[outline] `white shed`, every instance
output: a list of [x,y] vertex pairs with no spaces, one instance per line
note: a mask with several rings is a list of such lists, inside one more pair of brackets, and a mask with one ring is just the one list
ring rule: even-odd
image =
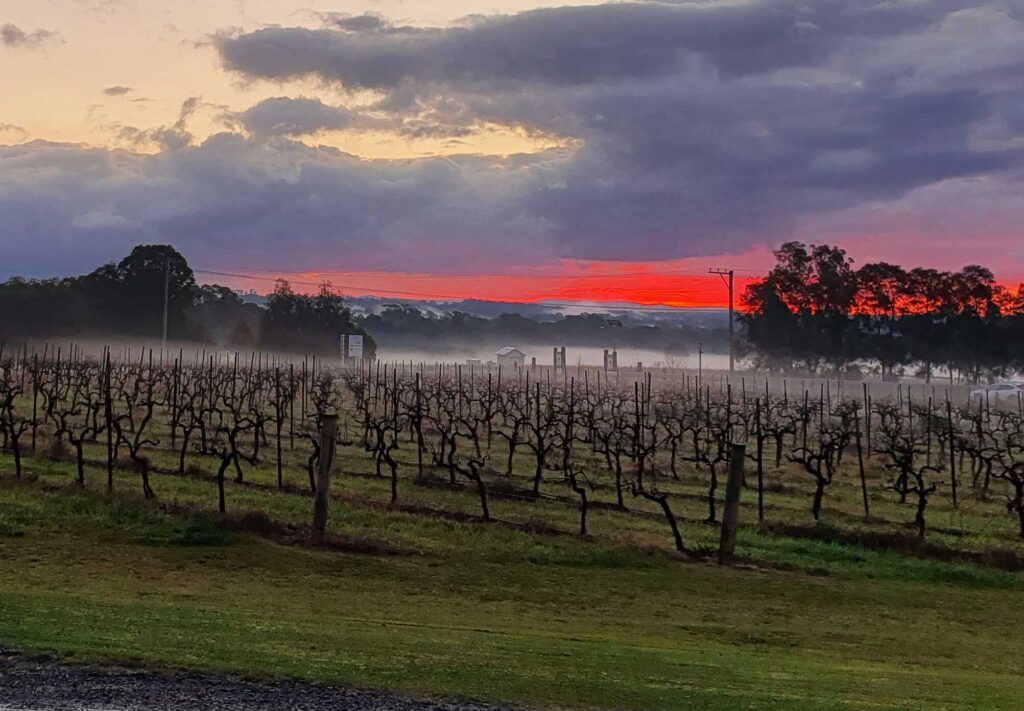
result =
[[496,357],[498,365],[516,369],[524,367],[525,354],[517,348],[511,347],[506,347],[496,351]]

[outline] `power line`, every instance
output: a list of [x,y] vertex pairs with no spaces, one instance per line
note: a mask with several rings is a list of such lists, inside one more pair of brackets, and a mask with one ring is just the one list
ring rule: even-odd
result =
[[[692,268],[679,270],[598,272],[591,274],[533,274],[527,273],[458,275],[479,279],[540,278],[546,278],[563,280],[576,279],[590,279],[614,277],[635,277],[644,278],[653,276],[666,277],[694,277],[711,278],[703,268]],[[360,276],[363,272],[319,270],[315,273],[327,276]],[[766,269],[744,268],[734,268],[733,271],[753,274],[766,275],[770,271]],[[262,275],[260,278],[271,278]],[[204,271],[198,269],[194,271]]]
[[[193,271],[197,273],[273,282],[284,280],[291,284],[314,286],[320,287],[324,282],[314,282],[251,274],[194,268]],[[398,295],[417,296],[432,298],[458,298],[436,294],[408,291],[390,290],[331,283],[331,286],[343,290],[350,290],[371,291],[375,293]]]

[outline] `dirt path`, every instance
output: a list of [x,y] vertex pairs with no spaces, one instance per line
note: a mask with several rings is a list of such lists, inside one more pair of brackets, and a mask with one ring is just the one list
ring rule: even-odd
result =
[[386,692],[371,691],[296,681],[249,681],[233,677],[187,672],[138,670],[114,666],[64,662],[51,659],[32,658],[0,651],[0,711],[39,711],[57,709],[72,711],[153,711],[168,709],[204,709],[210,711],[265,711],[276,710],[317,711],[496,711],[510,708],[471,701],[427,701],[408,698]]

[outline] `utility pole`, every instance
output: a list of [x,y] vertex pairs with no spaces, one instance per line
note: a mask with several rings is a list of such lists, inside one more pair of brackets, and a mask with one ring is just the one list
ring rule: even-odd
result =
[[698,394],[701,388],[702,378],[702,357],[703,353],[702,342],[699,342],[698,347],[698,367],[697,386]]
[[728,320],[729,342],[729,371],[734,373],[734,271],[730,269],[711,268],[708,273],[719,275],[727,285],[728,289],[729,303]]
[[165,265],[163,299],[163,313],[162,336],[162,347],[165,351],[167,347],[168,325],[169,293],[169,274],[170,270],[169,259],[165,257]]

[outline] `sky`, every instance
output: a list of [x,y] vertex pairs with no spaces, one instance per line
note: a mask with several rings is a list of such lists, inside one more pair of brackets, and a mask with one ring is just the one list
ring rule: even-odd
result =
[[772,266],[771,250],[785,240],[839,244],[860,264],[878,260],[948,269],[981,262],[1010,283],[1024,278],[1024,4],[1018,0],[756,0],[556,3],[527,0],[367,0],[324,3],[294,0],[3,0],[0,17],[0,277],[77,274],[123,256],[136,243],[171,243],[199,270],[200,279],[265,291],[279,275],[306,286],[327,279],[344,292],[432,298],[579,299],[701,306],[725,304],[726,289],[708,267],[735,268],[739,288]]

